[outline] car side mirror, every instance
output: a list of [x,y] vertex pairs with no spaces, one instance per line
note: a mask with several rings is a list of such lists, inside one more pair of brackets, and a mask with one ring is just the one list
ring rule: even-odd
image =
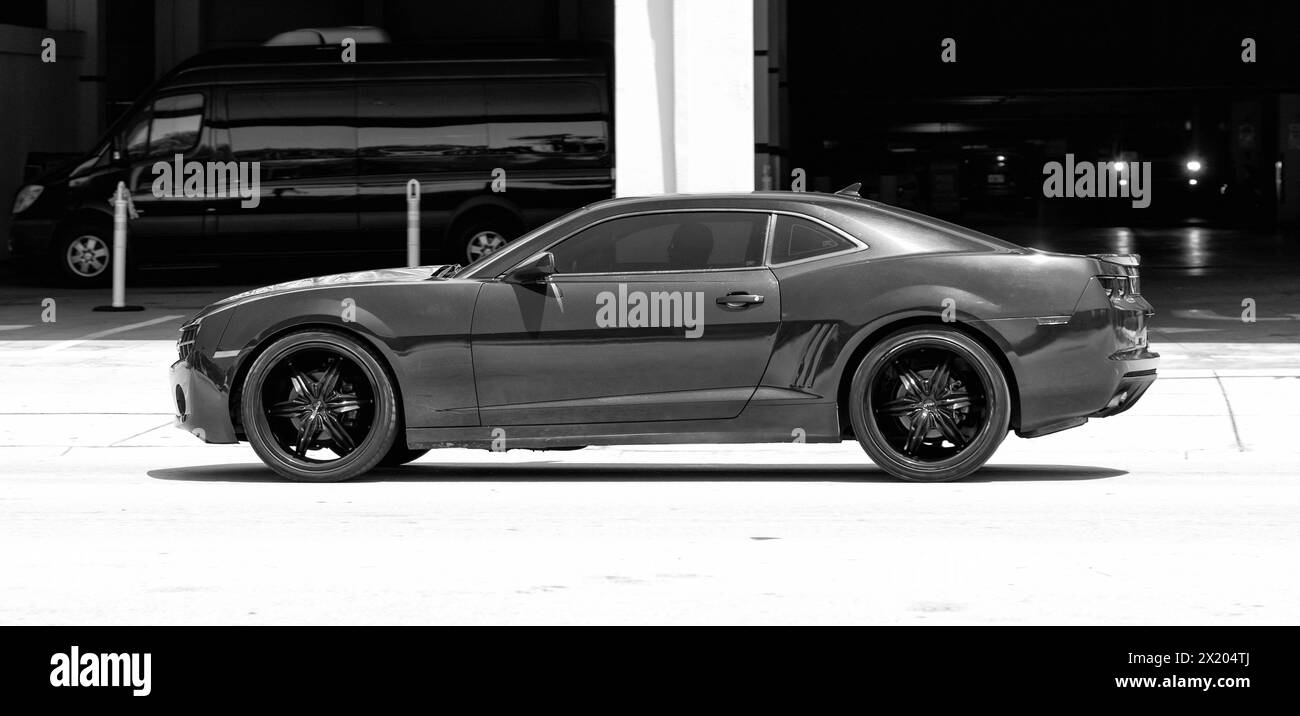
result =
[[532,284],[545,282],[556,272],[554,257],[550,252],[541,252],[517,266],[504,276],[505,282],[520,284]]

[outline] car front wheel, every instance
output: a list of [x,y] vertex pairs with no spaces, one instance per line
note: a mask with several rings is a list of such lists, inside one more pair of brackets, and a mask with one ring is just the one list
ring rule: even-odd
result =
[[855,435],[875,463],[894,476],[907,481],[939,482],[961,479],[981,468],[999,447],[1010,427],[1010,389],[998,363],[981,344],[965,334],[949,328],[926,327],[901,330],[883,339],[868,352],[856,370],[850,388],[850,416]]
[[246,378],[241,393],[243,423],[248,439],[259,457],[278,474],[292,481],[331,482],[352,479],[369,471],[388,455],[397,435],[399,422],[395,393],[389,375],[372,351],[348,336],[333,331],[319,330],[296,333],[280,338],[256,358]]

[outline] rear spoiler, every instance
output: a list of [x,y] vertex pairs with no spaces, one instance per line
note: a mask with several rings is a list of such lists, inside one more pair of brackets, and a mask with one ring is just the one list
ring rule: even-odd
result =
[[1088,254],[1089,257],[1108,263],[1129,268],[1137,268],[1140,263],[1140,255],[1135,253],[1128,254]]

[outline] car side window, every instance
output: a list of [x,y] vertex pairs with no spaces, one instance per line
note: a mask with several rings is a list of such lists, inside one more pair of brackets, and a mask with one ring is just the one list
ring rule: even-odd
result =
[[555,258],[557,274],[594,273],[630,273],[660,271],[693,271],[761,266],[768,214],[752,212],[681,212],[650,214],[613,219],[588,227],[550,249]]
[[150,156],[165,156],[187,151],[197,144],[201,128],[204,103],[204,96],[198,93],[160,97],[153,105],[151,128],[149,133],[148,152]]
[[776,264],[799,260],[837,252],[852,248],[854,244],[843,236],[813,221],[789,215],[778,215],[774,231],[771,262]]

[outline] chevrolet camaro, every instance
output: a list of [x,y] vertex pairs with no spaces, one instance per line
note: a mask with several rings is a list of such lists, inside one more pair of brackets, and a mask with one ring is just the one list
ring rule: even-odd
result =
[[464,267],[440,266],[375,270],[298,280],[248,291],[210,305],[184,324],[171,374],[178,425],[210,443],[248,442],[270,469],[293,481],[337,481],[357,477],[377,466],[401,466],[438,447],[565,449],[614,444],[859,442],[876,466],[903,480],[959,480],[984,466],[1010,431],[1030,439],[1128,410],[1155,380],[1158,358],[1146,341],[1152,306],[1141,296],[1136,255],[1065,255],[1030,249],[932,218],[860,198],[853,187],[838,194],[774,192],[614,199],[575,211]]

